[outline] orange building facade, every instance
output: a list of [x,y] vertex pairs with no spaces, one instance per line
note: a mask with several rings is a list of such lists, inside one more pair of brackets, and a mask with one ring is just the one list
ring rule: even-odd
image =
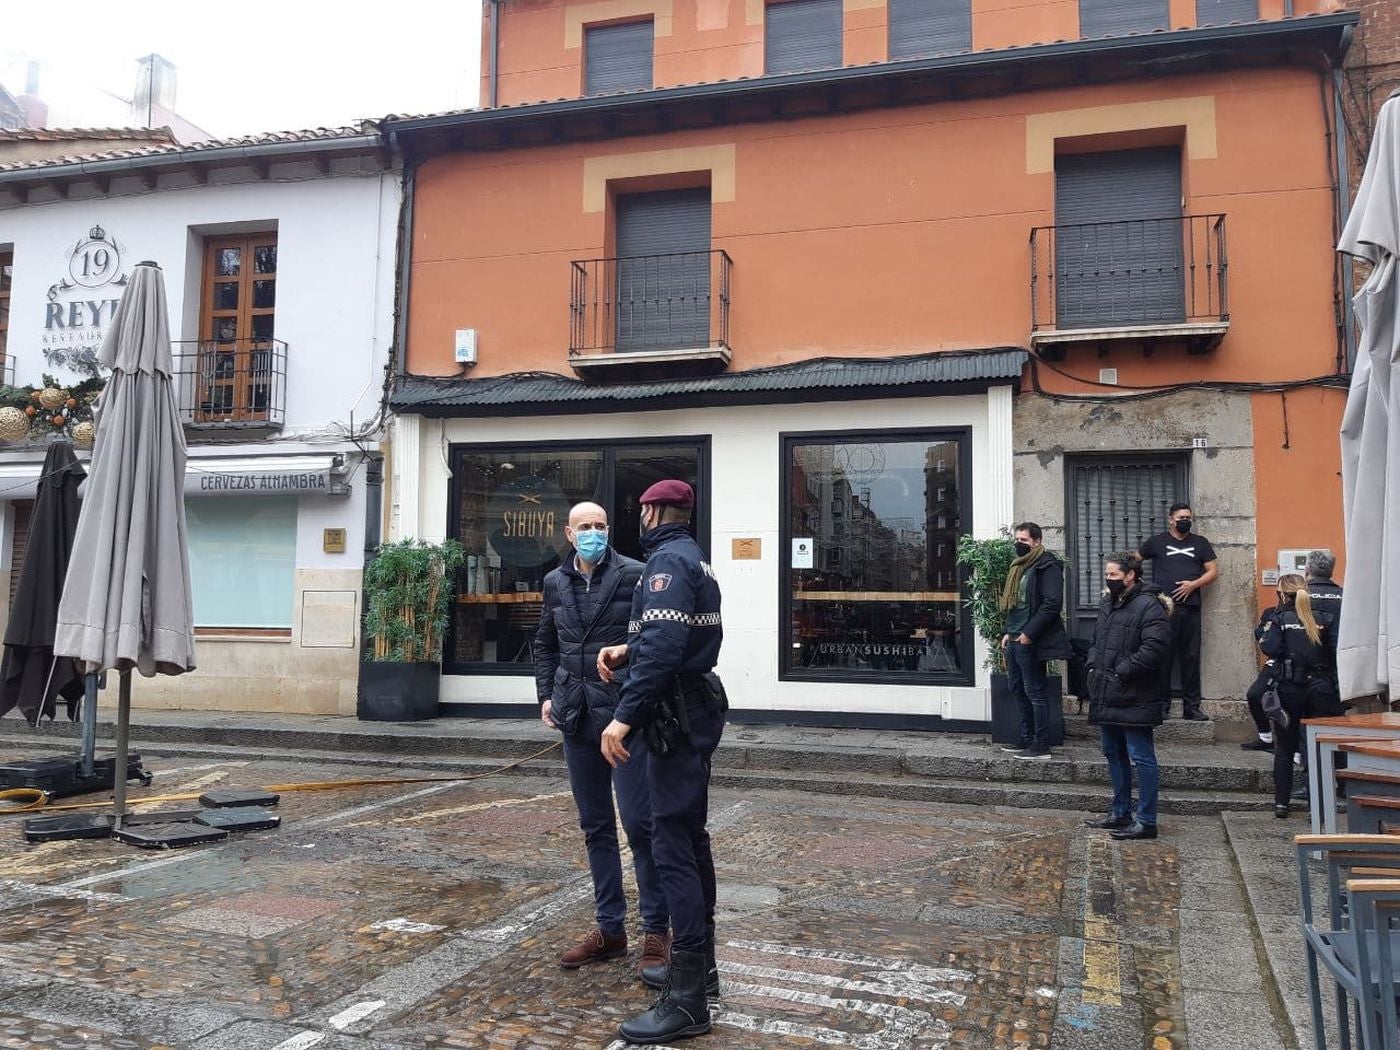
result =
[[1357,17],[1324,4],[968,0],[599,0],[580,4],[528,2],[494,5],[481,110],[387,122],[410,170],[391,510],[398,535],[455,536],[469,549],[445,662],[444,700],[464,711],[515,713],[536,700],[528,653],[542,574],[567,555],[561,532],[570,502],[597,498],[613,513],[615,546],[636,555],[636,495],[655,477],[682,473],[701,491],[696,528],[726,592],[724,673],[738,717],[967,728],[989,719],[989,677],[964,606],[956,540],[1033,518],[1070,562],[1069,615],[1077,634],[1087,631],[1105,555],[1161,530],[1167,505],[1186,500],[1219,553],[1223,578],[1206,596],[1205,695],[1236,707],[1254,668],[1250,629],[1284,551],[1342,544],[1338,441],[1348,355],[1332,246],[1339,210],[1330,64],[1340,62]]

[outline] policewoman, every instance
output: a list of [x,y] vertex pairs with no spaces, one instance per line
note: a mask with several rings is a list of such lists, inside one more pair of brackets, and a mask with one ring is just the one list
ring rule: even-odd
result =
[[695,492],[683,481],[665,480],[650,487],[641,497],[641,539],[648,558],[634,594],[628,644],[601,650],[598,659],[599,674],[610,681],[618,667],[627,665],[614,718],[601,735],[601,752],[613,767],[628,761],[627,740],[635,730],[644,734],[649,754],[648,778],[653,814],[653,857],[672,922],[671,970],[663,993],[651,1008],[619,1026],[622,1038],[636,1044],[656,1044],[708,1033],[711,1027],[707,996],[719,996],[714,927],[716,884],[710,840],[706,828],[712,755],[721,738],[728,701],[714,669],[722,643],[721,594],[712,570],[689,531]]

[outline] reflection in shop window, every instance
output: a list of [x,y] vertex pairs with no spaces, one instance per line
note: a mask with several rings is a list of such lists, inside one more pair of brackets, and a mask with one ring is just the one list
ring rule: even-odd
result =
[[963,439],[959,436],[905,436],[844,441],[802,438],[788,440],[785,456],[789,538],[811,538],[814,553],[810,568],[786,568],[791,633],[784,645],[785,674],[792,677],[941,678],[965,680],[971,675],[964,644],[960,578],[953,554],[963,519]]
[[698,484],[701,444],[680,444],[597,444],[561,449],[557,447],[456,447],[453,452],[453,480],[455,488],[452,535],[462,543],[467,556],[458,577],[445,663],[450,674],[491,667],[504,671],[528,671],[533,661],[532,643],[542,610],[544,577],[572,553],[564,533],[571,507],[584,500],[599,503],[609,512],[611,547],[631,557],[643,558],[638,531],[639,497],[654,482],[670,476]]

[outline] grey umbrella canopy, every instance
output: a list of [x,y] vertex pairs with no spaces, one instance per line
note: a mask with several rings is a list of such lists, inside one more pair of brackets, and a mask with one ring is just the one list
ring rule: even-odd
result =
[[1400,690],[1400,533],[1392,526],[1400,517],[1400,341],[1400,162],[1400,91],[1382,106],[1363,179],[1338,248],[1372,264],[1372,273],[1353,301],[1362,334],[1341,430],[1347,560],[1346,595],[1338,635],[1338,679],[1343,699]]
[[182,673],[195,668],[193,616],[183,485],[187,452],[171,379],[172,363],[165,290],[161,270],[151,262],[136,266],[101,348],[99,361],[113,373],[98,402],[96,438],[72,555],[59,608],[54,652],[80,661],[87,671],[138,669],[145,676]]
[[193,612],[183,488],[187,452],[171,380],[172,362],[165,291],[160,267],[145,261],[136,266],[103,342],[98,360],[113,371],[96,407],[97,431],[71,558],[58,611],[53,654],[76,660],[87,674],[83,720],[83,773],[90,776],[95,738],[97,673],[111,669],[120,671],[115,767],[115,829],[120,831],[125,801],[131,669],[147,676],[181,673],[195,669]]

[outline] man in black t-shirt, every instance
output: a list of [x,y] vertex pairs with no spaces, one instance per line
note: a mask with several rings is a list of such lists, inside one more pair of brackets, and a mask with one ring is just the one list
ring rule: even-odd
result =
[[1200,722],[1208,718],[1202,711],[1200,664],[1202,624],[1201,590],[1218,578],[1217,555],[1209,541],[1192,533],[1193,519],[1189,503],[1176,503],[1168,511],[1169,530],[1153,537],[1144,543],[1139,553],[1143,561],[1151,561],[1154,583],[1173,598],[1176,607],[1172,617],[1172,648],[1163,672],[1169,686],[1173,666],[1179,666],[1183,707],[1182,718]]

